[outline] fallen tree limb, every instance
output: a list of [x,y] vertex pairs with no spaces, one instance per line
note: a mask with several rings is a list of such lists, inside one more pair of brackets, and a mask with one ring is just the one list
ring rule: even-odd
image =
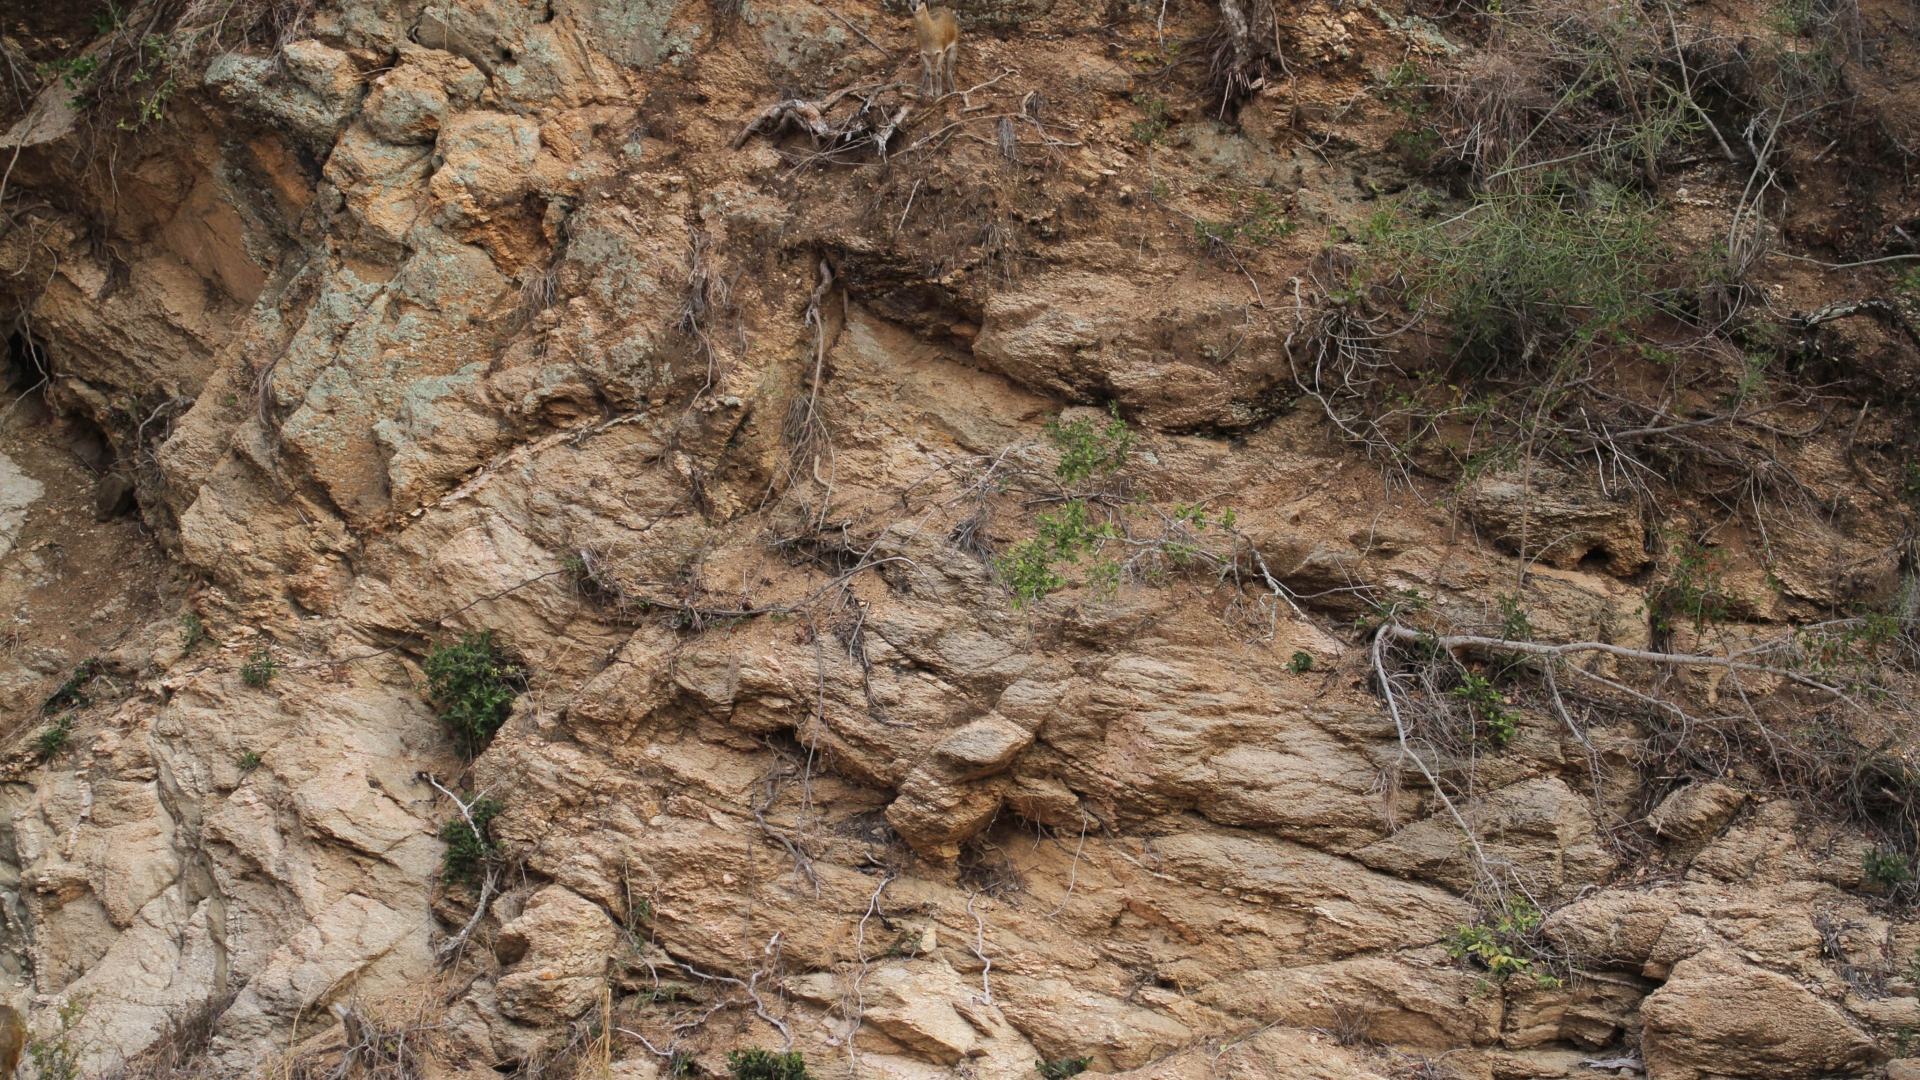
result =
[[1406,643],[1425,643],[1448,653],[1470,648],[1525,655],[1560,658],[1586,653],[1595,653],[1652,663],[1679,666],[1708,667],[1776,676],[1825,693],[1856,707],[1858,703],[1841,689],[1788,668],[1705,654],[1672,653],[1631,648],[1604,642],[1590,641],[1550,644],[1478,635],[1436,635],[1414,630],[1396,623],[1390,623],[1380,628],[1379,636]]

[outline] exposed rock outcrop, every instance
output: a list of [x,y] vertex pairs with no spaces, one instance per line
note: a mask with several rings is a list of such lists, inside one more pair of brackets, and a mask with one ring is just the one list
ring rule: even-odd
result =
[[[1875,206],[1873,230],[1810,220],[1782,277],[1714,285],[1798,314],[1635,352],[1606,337],[1593,362],[1657,389],[1610,444],[1584,414],[1491,449],[1451,356],[1355,262],[1382,193],[1466,183],[1486,148],[1419,155],[1409,116],[1452,130],[1453,87],[1399,70],[1494,50],[1479,25],[1400,7],[962,3],[964,94],[907,94],[908,24],[878,3],[447,0],[226,4],[132,4],[170,49],[168,97],[142,112],[146,40],[54,8],[0,16],[0,58],[60,67],[0,113],[0,288],[14,398],[0,417],[0,597],[22,612],[0,655],[0,706],[10,719],[0,827],[0,965],[42,1041],[66,1037],[86,1075],[151,1066],[207,1076],[349,1074],[380,1062],[423,1076],[723,1075],[734,1051],[795,1049],[822,1078],[1065,1075],[1520,1079],[1641,1068],[1653,1080],[1909,1071],[1895,1042],[1912,1006],[1909,822],[1914,530],[1897,393],[1915,351],[1907,306],[1821,312],[1882,287],[1883,250],[1918,214],[1877,133],[1746,148],[1801,204]],[[1758,174],[1703,142],[1672,210],[1675,245],[1712,252]],[[474,758],[451,736],[426,658],[463,639],[498,649]],[[741,129],[776,99],[895,132],[847,141]],[[1912,48],[1892,33],[1875,56],[1828,58],[1860,84],[1894,83]],[[1486,644],[1504,636],[1605,645],[1553,664]],[[1701,121],[1758,92],[1717,73]],[[80,55],[135,65],[79,94]],[[1634,441],[1743,422],[1726,444]],[[1872,101],[1861,130],[1900,131],[1901,102]],[[1211,62],[1158,57],[1182,38],[1210,41]],[[1691,50],[1653,68],[1703,78]],[[1699,50],[1730,14],[1698,10]],[[447,840],[487,873],[451,873]],[[1406,404],[1445,387],[1444,417]],[[1367,393],[1387,419],[1351,427]]]

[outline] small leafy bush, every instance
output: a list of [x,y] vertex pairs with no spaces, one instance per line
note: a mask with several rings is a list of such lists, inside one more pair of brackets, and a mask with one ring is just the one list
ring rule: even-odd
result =
[[240,672],[243,683],[248,687],[258,689],[266,687],[271,682],[278,670],[278,665],[267,648],[263,646],[255,649],[241,666]]
[[477,885],[483,868],[499,851],[490,831],[490,822],[504,810],[504,803],[484,796],[474,800],[468,807],[467,813],[472,819],[472,827],[468,823],[466,817],[458,816],[444,823],[439,831],[439,838],[447,845],[443,860],[444,877]]
[[1497,981],[1504,981],[1515,974],[1532,973],[1536,983],[1544,987],[1559,986],[1559,979],[1546,972],[1532,972],[1534,960],[1526,954],[1531,951],[1529,939],[1541,925],[1542,915],[1534,905],[1523,899],[1514,899],[1506,902],[1492,920],[1457,927],[1446,941],[1448,955],[1456,960],[1470,960],[1486,970]]
[[[1014,594],[1014,606],[1019,609],[1066,585],[1066,579],[1055,570],[1059,564],[1078,561],[1082,554],[1093,550],[1104,541],[1119,538],[1119,531],[1110,521],[1094,525],[1086,500],[1074,499],[1064,504],[1060,512],[1038,515],[1038,536],[1012,548],[1000,562],[1000,570]],[[1095,567],[1095,577],[1101,576],[1101,567]]]
[[1120,417],[1116,407],[1110,407],[1110,419],[1103,425],[1085,417],[1065,422],[1057,417],[1047,423],[1045,432],[1059,454],[1056,476],[1064,487],[1070,490],[1077,489],[1093,478],[1111,476],[1124,465],[1133,448],[1134,436],[1126,422]]
[[58,1024],[57,1030],[28,1042],[26,1050],[34,1065],[36,1080],[79,1080],[83,1075],[81,1063],[87,1052],[86,1046],[76,1041],[75,1030],[87,1013],[89,1002],[85,995],[76,995],[60,1006],[57,1012]]
[[207,640],[208,636],[203,621],[196,613],[188,612],[182,616],[181,621],[183,633],[183,650],[190,651],[198,645]]
[[41,704],[42,715],[50,715],[67,708],[88,706],[92,702],[85,689],[102,669],[98,659],[88,659],[79,664],[64,682]]
[[801,1054],[797,1051],[777,1053],[758,1048],[729,1052],[728,1065],[733,1080],[809,1080],[810,1076]]
[[1648,603],[1654,628],[1659,634],[1668,634],[1683,621],[1691,624],[1695,633],[1701,633],[1710,625],[1724,620],[1728,614],[1728,596],[1722,581],[1723,567],[1717,554],[1697,543],[1689,541],[1679,546],[1673,563],[1649,597]]
[[514,698],[525,689],[525,671],[502,656],[495,646],[491,631],[464,636],[458,643],[435,648],[426,659],[425,668],[429,681],[428,697],[462,753],[470,759],[484,750],[509,715]]
[[1506,698],[1489,679],[1477,673],[1468,672],[1461,683],[1449,692],[1467,705],[1476,721],[1475,738],[1499,748],[1506,746],[1518,733],[1518,716],[1506,707]]
[[1863,854],[1863,870],[1868,883],[1882,887],[1891,887],[1907,883],[1914,879],[1914,868],[1908,856],[1896,850],[1876,847]]
[[1295,651],[1290,658],[1288,665],[1289,670],[1296,674],[1305,674],[1311,672],[1314,666],[1314,659],[1311,654],[1303,651]]
[[38,759],[43,763],[49,761],[58,755],[69,744],[73,723],[71,714],[62,714],[49,723],[38,735],[35,742]]
[[242,752],[236,760],[236,765],[243,773],[255,770],[262,764],[262,756],[256,751],[249,749]]
[[1131,134],[1135,141],[1148,145],[1154,145],[1161,141],[1170,125],[1170,109],[1166,99],[1151,95],[1142,95],[1134,97],[1134,102],[1142,111],[1145,117],[1132,125]]
[[1051,1060],[1036,1060],[1035,1069],[1044,1080],[1067,1080],[1085,1071],[1091,1065],[1091,1057],[1070,1057]]
[[1521,598],[1515,594],[1503,593],[1496,596],[1500,618],[1500,635],[1503,639],[1511,641],[1527,641],[1533,638],[1535,632],[1527,612],[1521,605]]
[[1416,223],[1389,213],[1376,216],[1370,227],[1371,244],[1405,271],[1413,298],[1435,310],[1452,330],[1460,356],[1477,370],[1511,369],[1620,339],[1628,325],[1646,316],[1661,252],[1657,223],[1641,199],[1622,189],[1597,181],[1582,190],[1544,188],[1537,191],[1480,195],[1472,207],[1437,224]]
[[1266,193],[1258,193],[1249,207],[1243,208],[1235,217],[1223,220],[1202,219],[1195,222],[1195,237],[1212,248],[1216,246],[1232,248],[1247,244],[1262,246],[1291,234],[1297,228],[1285,215],[1282,209]]

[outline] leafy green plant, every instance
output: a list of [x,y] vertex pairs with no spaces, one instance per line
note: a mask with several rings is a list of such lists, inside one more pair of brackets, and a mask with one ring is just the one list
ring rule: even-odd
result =
[[84,55],[57,59],[48,63],[46,67],[50,73],[59,77],[66,88],[78,94],[84,92],[89,86],[100,65],[99,57],[90,55]]
[[262,757],[258,752],[248,748],[240,754],[236,761],[236,765],[243,773],[250,772],[258,768],[262,763]]
[[[1232,508],[1211,510],[1203,503],[1177,505],[1166,511],[1139,500],[1122,498],[1112,480],[1129,459],[1134,443],[1134,433],[1112,408],[1106,422],[1084,417],[1067,422],[1055,417],[1045,429],[1059,456],[1054,473],[1063,490],[1056,509],[1035,515],[1035,537],[1011,547],[994,563],[1000,580],[1011,591],[1013,607],[1022,609],[1070,583],[1064,571],[1069,564],[1085,564],[1084,582],[1111,596],[1129,575],[1151,580],[1195,561],[1224,562],[1223,557],[1204,542],[1207,529],[1231,535],[1237,521]],[[1141,525],[1159,525],[1157,535]],[[1125,561],[1107,556],[1117,552]]]
[[732,1080],[809,1080],[810,1076],[801,1054],[796,1051],[777,1053],[757,1048],[729,1052],[727,1060]]
[[1535,633],[1528,614],[1521,605],[1521,598],[1516,594],[1501,593],[1496,598],[1500,620],[1500,635],[1503,639],[1511,641],[1524,641],[1531,640]]
[[1662,634],[1670,633],[1680,620],[1691,622],[1695,633],[1702,633],[1707,626],[1726,618],[1728,596],[1722,583],[1723,568],[1718,555],[1696,542],[1689,541],[1679,546],[1671,565],[1649,597],[1648,604],[1654,630]]
[[525,670],[504,657],[496,648],[491,631],[464,636],[458,643],[442,646],[429,653],[424,666],[429,682],[428,697],[462,753],[471,759],[485,749],[509,714],[514,698],[525,689]]
[[1456,960],[1466,960],[1481,966],[1498,982],[1517,974],[1530,973],[1541,986],[1557,986],[1560,979],[1546,972],[1535,972],[1530,939],[1542,924],[1542,913],[1526,899],[1509,899],[1490,919],[1456,927],[1446,941],[1447,955]]
[[74,995],[57,1009],[58,1026],[52,1033],[30,1040],[26,1051],[34,1065],[36,1080],[79,1080],[83,1075],[81,1065],[86,1047],[76,1041],[75,1032],[88,1010],[89,1000],[85,995]]
[[1103,425],[1085,417],[1064,422],[1057,417],[1046,423],[1045,432],[1060,456],[1055,475],[1064,487],[1073,491],[1093,478],[1111,476],[1125,464],[1135,441],[1131,429],[1118,414],[1117,406],[1109,406],[1110,419]]
[[1804,34],[1818,23],[1818,17],[1813,0],[1779,0],[1768,9],[1765,21],[1768,26],[1783,35],[1792,37]]
[[1428,81],[1426,74],[1416,62],[1410,59],[1404,59],[1385,72],[1380,78],[1377,92],[1381,99],[1396,111],[1411,116],[1416,116],[1428,111],[1424,96]]
[[254,650],[240,668],[240,673],[243,683],[250,688],[259,689],[268,686],[278,671],[278,666],[267,646],[261,646]]
[[1439,134],[1428,127],[1397,131],[1389,135],[1386,142],[1386,149],[1399,163],[1403,168],[1416,173],[1423,172],[1432,166],[1443,145]]
[[58,755],[69,744],[73,723],[71,714],[61,714],[49,723],[36,737],[35,744],[38,758],[43,763],[49,761]]
[[181,616],[181,623],[183,631],[183,650],[190,651],[209,638],[203,622],[196,612],[187,612]]
[[1863,854],[1863,870],[1867,881],[1871,884],[1885,888],[1904,884],[1914,879],[1913,864],[1907,855],[1895,849],[1874,847]]
[[1313,670],[1314,664],[1314,658],[1311,654],[1304,651],[1294,651],[1288,663],[1289,670],[1296,674],[1304,674]]
[[1163,98],[1151,95],[1136,95],[1133,100],[1144,114],[1142,119],[1134,122],[1131,128],[1131,136],[1135,141],[1149,145],[1157,144],[1162,140],[1170,125],[1170,109],[1167,101]]
[[1523,365],[1621,339],[1627,325],[1649,314],[1654,270],[1661,257],[1656,221],[1642,200],[1622,189],[1597,181],[1578,191],[1552,189],[1479,195],[1469,209],[1432,224],[1418,223],[1392,213],[1377,214],[1369,226],[1370,245],[1404,274],[1414,301],[1429,306],[1451,328],[1460,356],[1482,371]]
[[1467,705],[1475,719],[1475,739],[1496,747],[1505,747],[1518,733],[1518,716],[1506,707],[1507,699],[1485,676],[1472,672],[1464,674],[1463,681],[1449,692]]
[[[1813,671],[1825,677],[1843,676],[1862,684],[1872,684],[1892,670],[1911,668],[1917,658],[1914,634],[1920,627],[1901,615],[1888,611],[1867,611],[1851,619],[1834,621],[1795,631],[1795,643],[1806,665]],[[1895,601],[1896,607],[1910,601],[1903,597]]]
[[1084,1072],[1091,1064],[1091,1057],[1069,1057],[1051,1060],[1036,1060],[1035,1069],[1044,1080],[1067,1080]]
[[101,672],[101,663],[96,659],[88,659],[78,664],[68,678],[41,704],[41,714],[50,715],[67,708],[84,707],[92,703],[85,689]]
[[1195,223],[1195,237],[1210,247],[1233,248],[1248,244],[1262,246],[1289,235],[1297,228],[1286,216],[1282,208],[1265,193],[1256,193],[1251,205],[1242,207],[1234,217],[1222,220],[1199,219]]
[[[504,803],[482,795],[468,805],[466,816],[457,816],[443,824],[437,835],[447,845],[443,858],[443,873],[445,878],[474,884],[479,881],[482,868],[499,852],[490,829],[491,821],[504,810]],[[473,819],[470,827],[467,818]]]
[[93,13],[90,19],[95,36],[104,36],[119,28],[124,22],[124,14],[117,3],[107,0],[103,7]]
[[1014,595],[1014,607],[1020,608],[1037,601],[1068,582],[1056,569],[1061,563],[1078,561],[1082,554],[1097,547],[1101,541],[1116,538],[1119,534],[1111,523],[1093,524],[1086,500],[1073,499],[1063,505],[1061,511],[1038,515],[1038,536],[1015,546],[998,562],[1002,575]]

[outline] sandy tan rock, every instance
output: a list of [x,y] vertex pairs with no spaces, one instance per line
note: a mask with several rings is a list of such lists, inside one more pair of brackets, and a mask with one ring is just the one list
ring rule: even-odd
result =
[[531,895],[520,915],[501,928],[493,946],[505,970],[496,986],[502,1015],[528,1024],[551,1025],[575,1018],[598,1001],[605,986],[605,969],[618,941],[618,930],[602,909],[564,887],[548,886]]
[[1722,952],[1709,951],[1677,964],[1665,984],[1647,998],[1641,1010],[1645,1025],[1643,1048],[1650,1080],[1684,1080],[1715,1075],[1789,1078],[1818,1076],[1859,1068],[1873,1056],[1874,1043],[1838,1010],[1790,979],[1744,963]]
[[[1533,889],[1551,893],[1601,881],[1613,869],[1614,860],[1600,844],[1589,803],[1558,778],[1544,778],[1502,788],[1465,806],[1462,811],[1480,832],[1483,846],[1494,856],[1511,865]],[[1441,813],[1410,825],[1357,853],[1355,857],[1376,869],[1423,877],[1462,889],[1472,886],[1475,872],[1462,850],[1459,830],[1449,814]]]
[[1649,824],[1659,833],[1684,841],[1702,841],[1719,830],[1746,802],[1746,794],[1726,784],[1708,781],[1689,785],[1670,795],[1649,815]]
[[1482,476],[1463,491],[1462,507],[1491,541],[1561,568],[1571,568],[1592,560],[1616,575],[1630,575],[1647,564],[1646,526],[1637,503],[1624,498],[1613,498],[1584,481],[1564,473],[1543,469],[1526,474],[1500,473]]

